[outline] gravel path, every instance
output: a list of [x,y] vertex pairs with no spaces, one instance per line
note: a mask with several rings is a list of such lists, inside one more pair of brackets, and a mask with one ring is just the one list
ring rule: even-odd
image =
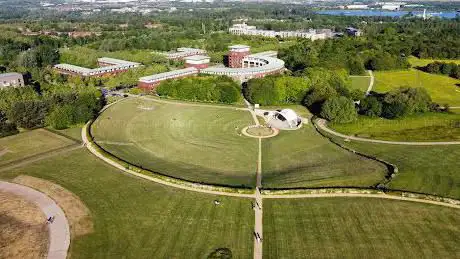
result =
[[427,200],[415,198],[406,197],[390,195],[377,193],[376,194],[352,193],[325,193],[323,194],[297,194],[265,195],[262,197],[265,199],[285,199],[308,198],[313,198],[336,197],[354,197],[375,198],[379,198],[395,200],[403,201],[407,201],[431,204],[448,207],[460,209],[460,205],[458,204],[443,202],[439,201]]
[[47,257],[49,259],[64,259],[67,257],[67,253],[70,243],[70,229],[69,224],[62,209],[48,196],[31,188],[16,184],[2,181],[0,181],[0,190],[14,194],[38,205],[38,206],[47,217],[43,219],[44,223],[49,217],[54,217],[54,221],[50,224],[48,224],[49,230],[49,245]]
[[372,90],[374,84],[375,78],[373,74],[372,70],[368,70],[369,76],[370,76],[370,80],[368,88],[366,92],[366,96],[369,95]]
[[405,145],[420,146],[441,145],[460,145],[460,141],[444,142],[411,142],[393,141],[389,141],[372,139],[356,137],[343,134],[337,132],[331,129],[326,126],[326,120],[322,119],[318,119],[315,124],[317,127],[333,135],[349,140],[353,140],[358,141],[375,143],[384,144]]

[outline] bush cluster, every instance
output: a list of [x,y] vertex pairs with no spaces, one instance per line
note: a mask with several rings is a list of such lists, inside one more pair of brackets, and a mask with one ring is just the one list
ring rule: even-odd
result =
[[453,78],[460,79],[460,65],[454,63],[438,62],[434,62],[420,68],[423,71],[434,74],[441,74],[449,76]]
[[234,81],[231,78],[223,76],[218,77],[216,76],[200,76],[196,77],[192,77],[180,79],[167,80],[162,82],[156,89],[156,93],[161,96],[177,99],[191,101],[217,102],[222,103],[236,103],[241,99],[240,86]]
[[0,90],[0,135],[10,135],[17,132],[17,127],[21,128],[30,129],[46,126],[50,126],[56,129],[63,129],[75,124],[83,123],[94,117],[104,104],[104,100],[101,95],[100,90],[91,87],[78,89],[72,88],[58,87],[56,92],[52,90],[40,93],[40,94],[30,87],[23,87],[21,88],[13,88]]
[[399,118],[417,113],[421,113],[433,110],[434,104],[433,104],[430,96],[424,88],[416,88],[402,87],[384,94],[368,96],[361,101],[359,107],[359,114],[375,117],[383,117],[389,119]]
[[304,78],[287,76],[268,76],[268,77],[249,80],[243,88],[243,93],[245,97],[249,102],[264,105],[277,105],[297,103],[300,104],[309,88],[309,81],[305,80]]

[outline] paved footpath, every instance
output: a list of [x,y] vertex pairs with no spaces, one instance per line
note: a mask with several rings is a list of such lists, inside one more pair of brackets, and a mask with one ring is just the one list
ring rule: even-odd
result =
[[70,229],[69,224],[65,215],[61,208],[51,198],[44,194],[31,188],[22,185],[1,181],[0,182],[0,190],[6,192],[14,194],[36,204],[42,210],[46,217],[43,221],[52,216],[55,218],[52,224],[48,224],[49,234],[49,244],[47,258],[50,259],[64,259],[67,257],[67,253],[70,243]]
[[369,76],[370,76],[370,80],[368,88],[366,92],[366,96],[369,95],[372,90],[374,84],[375,78],[373,74],[372,70],[368,70]]
[[356,137],[343,134],[337,132],[331,129],[326,126],[326,121],[323,119],[318,119],[315,124],[317,127],[333,135],[349,140],[354,140],[363,142],[367,142],[383,144],[405,145],[420,146],[441,145],[460,145],[460,141],[442,142],[415,142],[393,141],[389,141],[372,139]]

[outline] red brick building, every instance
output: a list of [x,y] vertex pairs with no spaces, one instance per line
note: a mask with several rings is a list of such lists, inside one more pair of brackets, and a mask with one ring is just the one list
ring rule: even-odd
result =
[[250,55],[250,47],[245,45],[232,45],[234,46],[229,46],[228,63],[230,64],[228,64],[230,68],[241,68],[243,63],[243,58],[249,55]]

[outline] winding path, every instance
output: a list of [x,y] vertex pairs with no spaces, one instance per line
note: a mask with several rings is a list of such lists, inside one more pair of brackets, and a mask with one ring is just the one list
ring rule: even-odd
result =
[[369,95],[372,90],[375,80],[375,78],[373,74],[373,71],[372,70],[368,70],[369,76],[370,76],[370,80],[368,88],[365,94],[366,96]]
[[1,181],[0,182],[0,190],[20,196],[27,200],[36,204],[42,210],[46,217],[43,221],[52,216],[55,218],[52,224],[48,224],[49,234],[49,244],[47,258],[50,259],[64,259],[67,257],[67,253],[70,243],[70,229],[69,224],[65,215],[61,208],[51,198],[44,194],[31,188],[17,184]]
[[357,141],[375,143],[384,144],[403,145],[420,146],[443,145],[460,145],[460,141],[442,142],[416,142],[394,141],[390,141],[362,138],[353,136],[342,134],[331,129],[326,126],[326,120],[322,119],[317,119],[315,124],[314,122],[315,128],[316,126],[320,129],[335,136],[343,138],[347,140],[353,140]]

